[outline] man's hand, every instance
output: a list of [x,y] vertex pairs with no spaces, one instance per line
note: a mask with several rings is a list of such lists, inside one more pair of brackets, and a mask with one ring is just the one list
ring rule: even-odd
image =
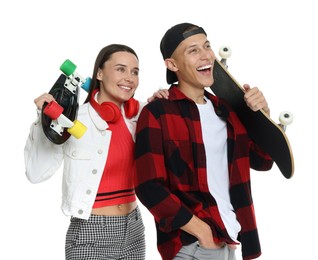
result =
[[202,248],[211,249],[215,249],[220,248],[224,246],[224,243],[215,243],[213,239],[213,236],[212,231],[209,225],[197,217],[193,215],[193,216],[189,222],[181,228],[184,231],[194,236],[198,239],[199,244]]
[[269,115],[270,115],[270,110],[268,106],[268,104],[262,92],[256,87],[251,88],[248,84],[244,84],[243,86],[246,92],[244,96],[244,99],[247,105],[250,109],[254,111],[258,111],[259,109],[263,109],[263,111]]

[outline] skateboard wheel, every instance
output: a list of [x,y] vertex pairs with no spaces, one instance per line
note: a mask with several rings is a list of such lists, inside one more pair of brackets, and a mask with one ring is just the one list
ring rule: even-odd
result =
[[280,113],[279,120],[281,124],[286,126],[287,125],[291,124],[293,120],[293,116],[292,113],[291,113],[287,111],[284,111]]
[[76,65],[69,60],[68,59],[63,62],[63,63],[60,67],[60,69],[64,74],[68,76],[72,75],[75,71],[77,67]]
[[62,114],[63,110],[64,110],[62,106],[60,106],[57,102],[53,101],[52,101],[44,108],[43,113],[48,116],[53,120],[55,120]]
[[229,46],[223,45],[225,46],[220,47],[219,52],[219,56],[223,59],[227,59],[231,56],[232,52],[231,48]]
[[74,123],[74,125],[70,128],[67,129],[67,132],[71,134],[73,136],[78,139],[82,137],[83,136],[87,129],[87,127],[79,121],[77,120],[75,120]]
[[89,76],[87,79],[86,77],[84,84],[80,87],[83,89],[87,92],[89,92],[89,90],[91,82],[91,78]]

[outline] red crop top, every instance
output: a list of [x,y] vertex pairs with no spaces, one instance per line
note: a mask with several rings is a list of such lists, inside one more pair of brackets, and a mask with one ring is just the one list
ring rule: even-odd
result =
[[102,178],[98,190],[93,208],[97,208],[107,206],[129,203],[136,200],[133,181],[136,170],[134,155],[135,144],[132,137],[122,116],[116,123],[108,123],[110,129],[112,133],[108,155]]

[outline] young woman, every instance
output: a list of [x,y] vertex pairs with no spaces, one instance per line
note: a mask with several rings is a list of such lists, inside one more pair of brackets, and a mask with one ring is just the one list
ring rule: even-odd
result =
[[[61,207],[65,215],[71,216],[70,224],[66,236],[65,255],[67,260],[92,259],[145,259],[145,249],[144,225],[137,205],[133,182],[133,177],[135,173],[134,148],[136,122],[143,104],[132,98],[139,84],[139,62],[135,51],[126,45],[114,44],[102,48],[96,59],[90,89],[84,104],[79,107],[78,118],[87,128],[86,132],[79,140],[71,136],[63,145],[57,145],[48,140],[43,132],[40,118],[32,124],[30,133],[25,146],[25,161],[27,178],[33,183],[39,183],[48,179],[56,172],[64,161],[62,193],[63,194]],[[45,93],[34,100],[39,112],[44,103],[54,100],[53,96]],[[165,90],[156,92],[152,98],[164,95]]]

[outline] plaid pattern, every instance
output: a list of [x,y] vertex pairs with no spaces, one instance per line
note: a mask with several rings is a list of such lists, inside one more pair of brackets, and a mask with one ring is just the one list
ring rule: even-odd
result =
[[145,246],[144,227],[139,209],[138,208],[126,216],[103,216],[91,215],[88,220],[72,218],[67,232],[66,239],[65,252],[66,260],[133,260],[141,260],[145,259]]
[[[158,99],[146,105],[142,111],[137,124],[136,149],[136,156],[137,172],[135,181],[136,185],[136,193],[141,202],[146,206],[153,215],[156,221],[158,250],[164,260],[170,260],[175,256],[182,246],[195,242],[196,238],[179,229],[191,219],[194,214],[210,225],[215,241],[233,243],[227,232],[217,207],[216,202],[209,191],[207,181],[206,160],[201,128],[199,112],[195,103],[188,98],[173,85],[169,91],[169,99]],[[260,255],[260,247],[250,186],[250,167],[259,170],[269,170],[274,162],[256,146],[247,135],[246,130],[236,115],[226,103],[205,91],[205,96],[211,100],[218,116],[227,121],[228,145],[228,163],[230,186],[230,195],[231,201],[242,229],[238,238],[241,242],[244,259],[250,259]]]

